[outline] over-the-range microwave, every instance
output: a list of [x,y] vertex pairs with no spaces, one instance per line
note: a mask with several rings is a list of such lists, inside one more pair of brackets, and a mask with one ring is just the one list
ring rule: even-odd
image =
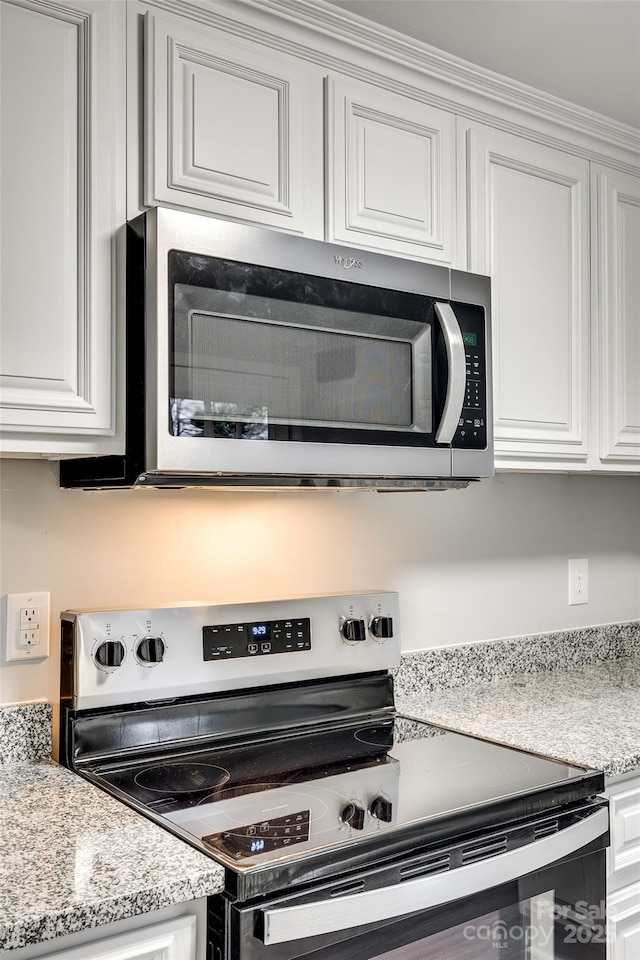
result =
[[431,265],[219,220],[208,216],[156,207],[127,225],[126,412],[126,454],[73,460],[61,464],[61,485],[71,487],[192,486],[398,490],[456,487],[493,473],[489,278]]

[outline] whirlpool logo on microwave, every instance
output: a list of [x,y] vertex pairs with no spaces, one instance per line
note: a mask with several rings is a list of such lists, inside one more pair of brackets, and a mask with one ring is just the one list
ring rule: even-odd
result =
[[340,255],[334,255],[334,263],[346,270],[354,268],[359,269],[363,269],[364,265],[363,261],[358,260],[353,257],[347,257]]

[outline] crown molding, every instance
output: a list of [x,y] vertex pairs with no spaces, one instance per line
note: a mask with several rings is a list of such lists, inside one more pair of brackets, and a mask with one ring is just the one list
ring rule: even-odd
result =
[[[640,130],[496,73],[340,9],[322,0],[147,0],[150,5],[253,40],[369,83],[374,83],[477,121],[566,149],[590,159],[611,164],[637,176],[640,153]],[[541,130],[527,128],[528,117],[540,120],[554,127]],[[390,64],[390,73],[380,81],[380,61]],[[563,131],[572,132],[591,142],[574,143]],[[492,104],[499,104],[505,113],[501,118],[492,110]],[[612,159],[611,148],[630,155]],[[290,29],[284,34],[277,29],[285,21]],[[323,37],[320,48],[313,40]],[[373,56],[378,67],[366,60]],[[356,59],[348,54],[358,51]]]

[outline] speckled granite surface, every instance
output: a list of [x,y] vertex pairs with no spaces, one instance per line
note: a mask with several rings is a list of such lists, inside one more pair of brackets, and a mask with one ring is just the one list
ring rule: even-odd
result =
[[640,658],[625,657],[606,662],[519,675],[490,681],[430,690],[415,684],[396,691],[396,706],[401,713],[455,730],[557,758],[577,765],[601,769],[609,778],[640,769]]
[[0,765],[25,761],[35,761],[48,758],[51,754],[51,734],[52,708],[50,703],[37,703],[33,704],[0,707]]
[[632,622],[469,644],[436,648],[403,655],[400,667],[395,673],[395,694],[404,697],[427,691],[493,681],[497,679],[604,662],[626,657],[640,657],[640,622]]
[[34,763],[4,764],[0,771],[0,952],[35,943],[214,893],[223,887],[223,869],[215,862],[77,776],[50,761]]

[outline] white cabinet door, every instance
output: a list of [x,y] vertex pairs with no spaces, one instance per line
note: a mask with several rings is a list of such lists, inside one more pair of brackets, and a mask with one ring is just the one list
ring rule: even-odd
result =
[[114,329],[113,264],[116,228],[124,214],[124,12],[122,4],[99,0],[55,0],[3,0],[1,7],[1,231],[0,422],[3,453],[40,454],[112,452],[114,444]]
[[637,960],[640,956],[640,882],[633,886],[629,886],[608,897],[608,960]]
[[589,342],[589,284],[588,161],[542,145],[479,125],[461,124],[459,136],[460,185],[466,183],[469,269],[492,276],[495,439],[496,465],[516,469],[585,469],[588,454]]
[[608,870],[608,889],[614,890],[626,885],[640,882],[640,778],[635,778],[610,787],[606,792],[610,803],[611,843],[607,852]]
[[52,960],[196,960],[196,920],[191,915],[174,920],[158,923],[116,936],[105,937],[82,946],[55,952],[47,956]]
[[610,806],[610,820],[611,842],[607,852],[608,956],[609,960],[636,960],[640,955],[640,778],[634,777],[609,786],[606,791]]
[[594,466],[610,465],[613,469],[637,469],[640,462],[640,179],[594,164],[593,173],[592,203],[595,216],[594,275],[596,308],[595,313],[595,341],[598,353],[598,365],[595,374],[599,389],[599,455],[601,463]]
[[148,205],[169,204],[321,238],[323,210],[322,129],[322,80],[312,66],[248,40],[229,35],[206,26],[161,18],[147,11],[145,33],[146,77],[145,110],[145,201]]
[[447,263],[452,263],[455,220],[454,158],[455,119],[452,115],[412,99],[346,78],[329,77],[326,82],[327,136],[327,240]]

